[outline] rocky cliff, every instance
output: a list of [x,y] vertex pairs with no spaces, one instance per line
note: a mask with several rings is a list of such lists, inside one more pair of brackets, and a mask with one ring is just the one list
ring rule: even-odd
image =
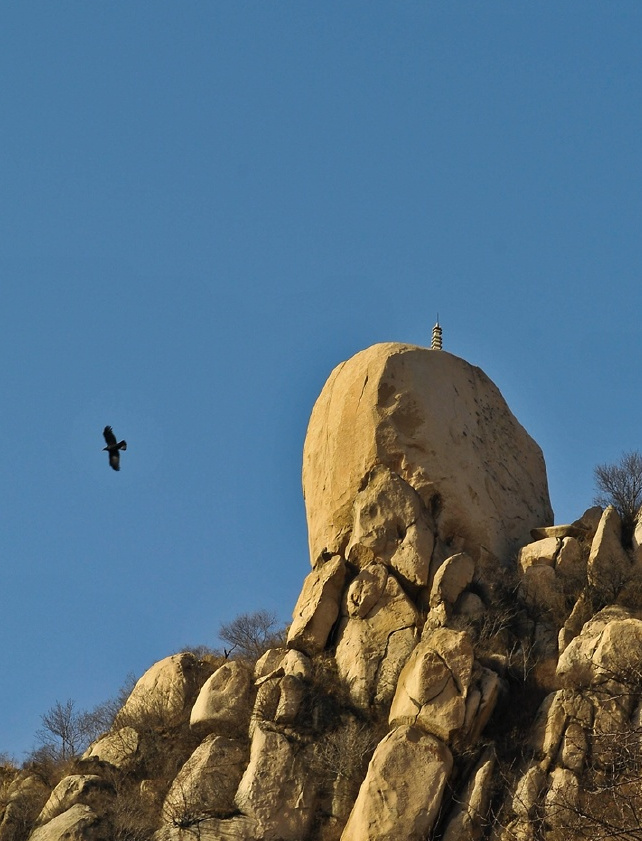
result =
[[186,841],[196,835],[207,841],[463,841],[523,839],[641,838],[639,785],[642,773],[642,588],[637,549],[622,546],[619,517],[613,509],[589,509],[573,524],[554,526],[542,453],[512,414],[495,385],[479,370],[447,352],[383,343],[360,353],[333,371],[312,412],[304,450],[303,481],[309,532],[311,570],[304,581],[284,647],[269,649],[255,664],[178,654],[157,663],[140,679],[109,731],[53,781],[32,767],[4,780],[0,841],[98,841],[112,839]]

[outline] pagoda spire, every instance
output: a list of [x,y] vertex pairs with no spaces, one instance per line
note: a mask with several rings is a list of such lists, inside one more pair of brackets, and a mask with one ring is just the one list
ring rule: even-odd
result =
[[431,349],[436,350],[442,350],[442,329],[439,323],[439,318],[437,315],[437,321],[433,328],[432,333],[432,338]]

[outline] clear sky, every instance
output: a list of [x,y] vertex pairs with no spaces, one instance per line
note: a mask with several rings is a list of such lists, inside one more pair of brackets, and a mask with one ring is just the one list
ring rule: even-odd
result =
[[[240,613],[267,608],[287,622],[309,564],[300,477],[302,447],[311,407],[333,366],[372,343],[391,340],[427,345],[438,312],[447,349],[485,370],[544,452],[556,522],[573,521],[593,502],[593,467],[642,446],[640,430],[642,41],[642,4],[636,2],[457,2],[332,2],[108,2],[27,0],[0,7],[0,333],[3,453],[0,474],[0,675],[0,749],[21,758],[48,707],[69,697],[86,709],[115,694],[125,677],[188,645],[216,645],[219,625]],[[120,473],[109,470],[101,433],[106,423],[129,442]]]

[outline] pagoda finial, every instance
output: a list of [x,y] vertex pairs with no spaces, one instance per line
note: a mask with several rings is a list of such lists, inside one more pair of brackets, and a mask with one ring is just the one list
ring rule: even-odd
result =
[[433,328],[432,333],[432,338],[431,349],[436,350],[442,350],[442,329],[439,323],[439,317],[437,313],[437,321]]

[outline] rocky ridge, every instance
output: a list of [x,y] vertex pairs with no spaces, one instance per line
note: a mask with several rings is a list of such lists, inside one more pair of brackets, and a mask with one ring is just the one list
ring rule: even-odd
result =
[[303,481],[309,532],[311,570],[304,581],[284,646],[268,650],[254,665],[240,660],[215,661],[186,652],[157,662],[139,681],[108,732],[71,765],[55,787],[30,768],[4,783],[0,841],[106,841],[110,839],[185,841],[196,834],[205,841],[451,841],[562,839],[641,836],[635,800],[642,764],[642,528],[624,548],[616,510],[588,509],[574,524],[553,526],[543,454],[512,414],[496,387],[481,371],[449,353],[390,343],[371,347],[334,369],[313,410],[304,449]]

